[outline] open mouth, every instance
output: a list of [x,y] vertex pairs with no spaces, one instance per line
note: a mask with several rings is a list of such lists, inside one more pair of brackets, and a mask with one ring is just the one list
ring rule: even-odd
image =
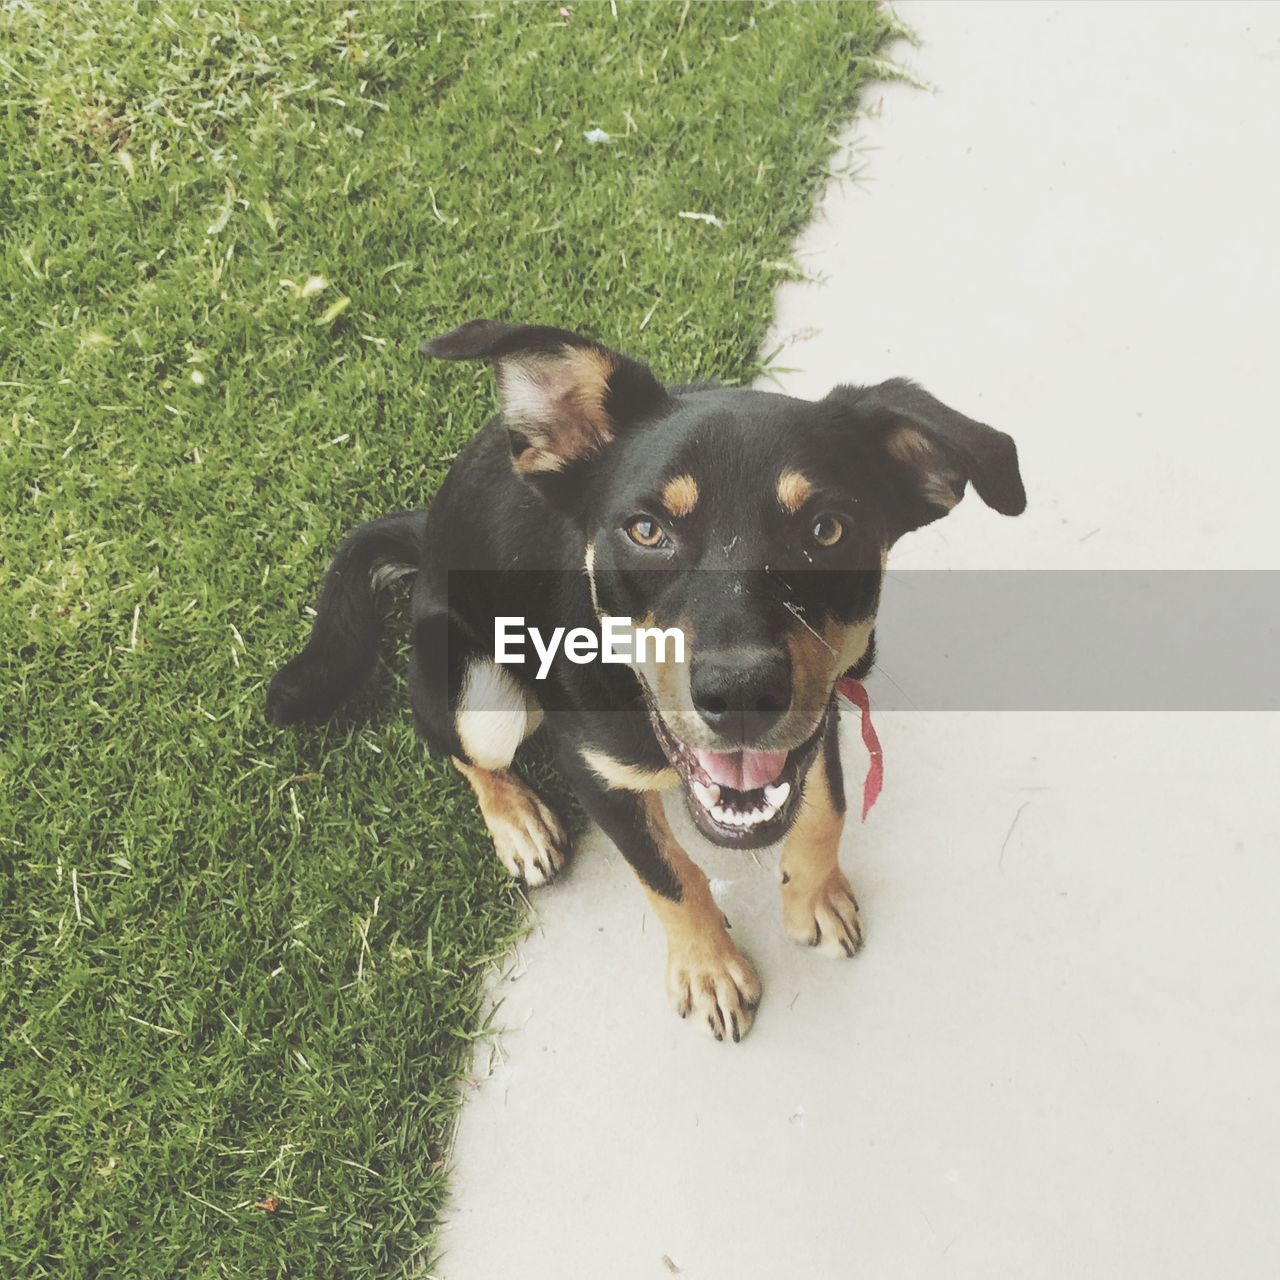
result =
[[816,752],[826,718],[805,743],[788,751],[740,750],[722,753],[688,746],[678,739],[657,712],[651,709],[652,724],[663,750],[682,779],[688,809],[701,832],[718,845],[751,849],[776,842],[790,825],[797,806],[803,777]]

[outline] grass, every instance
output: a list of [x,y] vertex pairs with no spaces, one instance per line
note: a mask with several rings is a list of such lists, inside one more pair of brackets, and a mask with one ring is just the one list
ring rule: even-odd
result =
[[521,914],[462,787],[416,747],[398,674],[342,722],[304,733],[271,731],[259,713],[266,679],[306,636],[306,611],[334,543],[354,522],[429,498],[458,448],[494,404],[486,372],[418,361],[420,339],[482,314],[582,327],[648,359],[670,379],[750,376],[789,251],[889,20],[870,5],[573,5],[297,4],[182,4],[8,0],[0,6],[0,699],[0,1273],[26,1277],[369,1277],[401,1273],[428,1238],[446,1186],[450,1132],[482,1015],[481,975],[521,929]]

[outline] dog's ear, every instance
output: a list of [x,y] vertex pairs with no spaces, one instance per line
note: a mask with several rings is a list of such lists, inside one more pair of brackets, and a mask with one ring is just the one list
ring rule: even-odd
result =
[[987,505],[1010,517],[1022,513],[1027,503],[1013,438],[947,407],[908,379],[895,379],[870,387],[839,386],[825,399],[845,415],[888,471],[898,496],[890,516],[898,535],[942,517],[959,502],[969,481]]
[[631,423],[662,414],[669,405],[668,395],[646,366],[578,334],[549,326],[516,326],[490,320],[475,320],[421,345],[422,354],[440,359],[487,359],[493,364],[516,471],[531,477],[562,471],[596,454]]

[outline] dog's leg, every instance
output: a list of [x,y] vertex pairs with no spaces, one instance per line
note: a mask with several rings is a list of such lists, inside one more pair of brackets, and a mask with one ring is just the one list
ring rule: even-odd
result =
[[426,612],[416,623],[409,687],[418,734],[435,753],[447,754],[472,787],[499,858],[512,876],[535,888],[549,882],[563,866],[569,842],[562,821],[510,767],[519,746],[540,725],[543,715],[536,701],[508,671],[502,669],[444,611]]
[[510,769],[491,770],[472,765],[455,757],[453,763],[471,784],[499,858],[512,876],[534,888],[551,881],[562,867],[568,851],[568,839],[561,821],[539,796]]
[[564,752],[559,768],[589,813],[616,845],[638,876],[653,911],[663,925],[667,942],[666,989],[670,1002],[681,1017],[690,1017],[717,1039],[740,1040],[750,1030],[761,995],[761,984],[753,967],[729,938],[724,917],[712,894],[707,877],[680,846],[667,821],[660,790],[632,791],[605,788],[595,774]]
[[863,938],[857,901],[848,880],[838,865],[838,846],[844,822],[845,802],[838,747],[838,719],[833,709],[823,743],[806,779],[799,813],[785,841],[780,865],[784,929],[793,940],[818,948],[834,957],[850,957],[861,947]]
[[730,1036],[735,1043],[750,1030],[763,990],[753,967],[728,937],[725,918],[713,897],[706,875],[677,844],[665,818],[660,793],[648,793],[646,809],[652,839],[680,890],[677,898],[660,889],[645,885],[650,906],[663,925],[668,945],[666,984],[668,998],[681,1017],[694,1016],[718,1041]]

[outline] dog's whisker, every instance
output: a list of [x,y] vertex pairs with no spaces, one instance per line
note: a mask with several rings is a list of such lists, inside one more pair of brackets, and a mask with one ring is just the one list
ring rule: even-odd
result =
[[914,702],[906,691],[891,675],[878,660],[873,665],[872,670],[877,672],[883,675],[903,697],[910,705],[913,710],[920,710],[919,706]]
[[784,605],[792,615],[834,655],[838,652],[804,617],[802,609],[790,602],[783,601]]

